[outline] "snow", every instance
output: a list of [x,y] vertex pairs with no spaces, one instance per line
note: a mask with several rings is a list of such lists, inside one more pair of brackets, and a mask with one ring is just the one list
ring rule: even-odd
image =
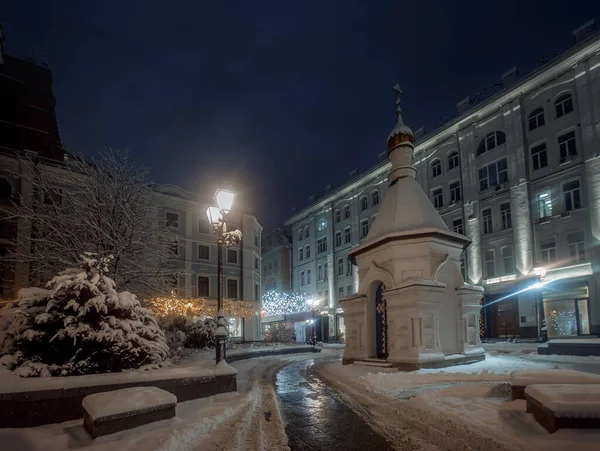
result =
[[517,386],[527,386],[537,384],[600,384],[600,375],[593,374],[567,369],[544,369],[542,370],[516,370],[511,373],[511,384]]
[[[481,346],[491,355],[504,354],[521,357],[530,360],[558,363],[600,364],[600,356],[583,356],[561,355],[541,355],[537,354],[537,349],[540,343],[523,343],[501,342],[495,343],[486,343]],[[566,340],[570,342],[572,340]]]
[[556,384],[552,385],[536,385],[528,386],[525,390],[525,394],[535,399],[552,411],[556,417],[577,418],[600,418],[600,385],[585,385]]
[[90,417],[94,420],[101,418],[149,408],[177,404],[177,400],[176,396],[164,390],[154,387],[133,387],[129,388],[94,394],[86,396],[81,403],[83,407]]
[[600,346],[600,339],[553,339],[546,342],[549,344],[565,344],[582,345],[580,344],[589,345],[596,345]]

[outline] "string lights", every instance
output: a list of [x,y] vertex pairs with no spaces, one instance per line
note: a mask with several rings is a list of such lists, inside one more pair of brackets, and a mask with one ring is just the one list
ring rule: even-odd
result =
[[[217,301],[204,298],[182,298],[174,296],[163,298],[155,298],[148,300],[150,309],[160,318],[173,315],[190,316],[207,316],[217,318]],[[252,318],[257,311],[257,304],[253,302],[230,299],[223,299],[223,306],[225,317]]]
[[480,305],[482,306],[480,310],[479,321],[479,330],[480,338],[484,338],[485,334],[485,321],[483,309],[483,300],[484,299],[480,300]]
[[310,311],[306,301],[311,297],[307,294],[291,293],[284,293],[272,291],[263,294],[262,301],[263,309],[267,317]]

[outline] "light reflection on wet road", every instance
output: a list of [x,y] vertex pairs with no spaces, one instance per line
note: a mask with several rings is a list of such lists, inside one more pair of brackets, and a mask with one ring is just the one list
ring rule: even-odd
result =
[[276,376],[276,390],[281,401],[282,411],[286,421],[286,430],[289,440],[288,444],[292,451],[310,450],[315,451],[325,450],[329,451],[342,450],[346,451],[359,450],[389,450],[393,449],[387,441],[372,430],[368,424],[337,398],[335,392],[321,381],[311,370],[314,364],[313,359],[293,363],[279,371]]

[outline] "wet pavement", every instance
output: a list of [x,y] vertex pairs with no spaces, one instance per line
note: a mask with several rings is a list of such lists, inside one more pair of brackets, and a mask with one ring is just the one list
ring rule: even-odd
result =
[[276,374],[276,390],[281,402],[282,411],[286,421],[286,432],[289,440],[288,444],[292,451],[300,451],[309,450],[316,451],[325,450],[329,451],[342,450],[346,451],[359,450],[392,450],[392,446],[383,438],[371,429],[369,425],[342,402],[338,398],[335,391],[323,383],[311,370],[314,364],[314,360],[294,362],[280,371]]

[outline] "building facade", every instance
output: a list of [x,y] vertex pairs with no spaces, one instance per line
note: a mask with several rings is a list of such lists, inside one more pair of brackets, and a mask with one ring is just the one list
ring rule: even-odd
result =
[[281,228],[277,228],[266,234],[262,238],[262,292],[275,291],[285,293],[291,291],[291,255],[290,251],[291,245],[290,241],[288,237]]
[[[176,185],[160,185],[155,188],[157,202],[160,207],[160,213],[176,237],[171,264],[180,271],[176,286],[178,296],[190,298],[201,297],[212,299],[217,299],[217,249],[216,236],[212,231],[205,213],[207,206],[213,203],[210,199],[198,199]],[[242,231],[242,242],[223,250],[223,293],[225,298],[242,300],[256,303],[256,311],[253,318],[244,318],[228,317],[230,334],[233,339],[253,341],[262,339],[260,323],[261,277],[261,239],[262,227],[255,216],[244,213],[237,213],[233,210],[227,223],[230,230],[236,228]]]
[[[458,103],[458,117],[429,134],[417,138],[413,163],[417,169],[417,179],[451,230],[468,235],[472,242],[463,257],[463,272],[470,283],[484,285],[484,312],[487,337],[540,337],[545,322],[549,337],[568,337],[600,333],[600,257],[598,247],[600,236],[600,49],[600,35],[584,38],[576,33],[576,44],[558,57],[525,77],[519,78],[514,70],[503,74],[503,90],[475,105],[468,98]],[[293,234],[293,277],[295,291],[310,292],[321,299],[323,321],[334,334],[344,334],[344,327],[336,317],[339,299],[355,292],[357,284],[356,271],[347,257],[348,250],[361,242],[375,218],[390,166],[386,161],[361,174],[292,215],[285,223]],[[589,26],[577,33],[589,33]]]

